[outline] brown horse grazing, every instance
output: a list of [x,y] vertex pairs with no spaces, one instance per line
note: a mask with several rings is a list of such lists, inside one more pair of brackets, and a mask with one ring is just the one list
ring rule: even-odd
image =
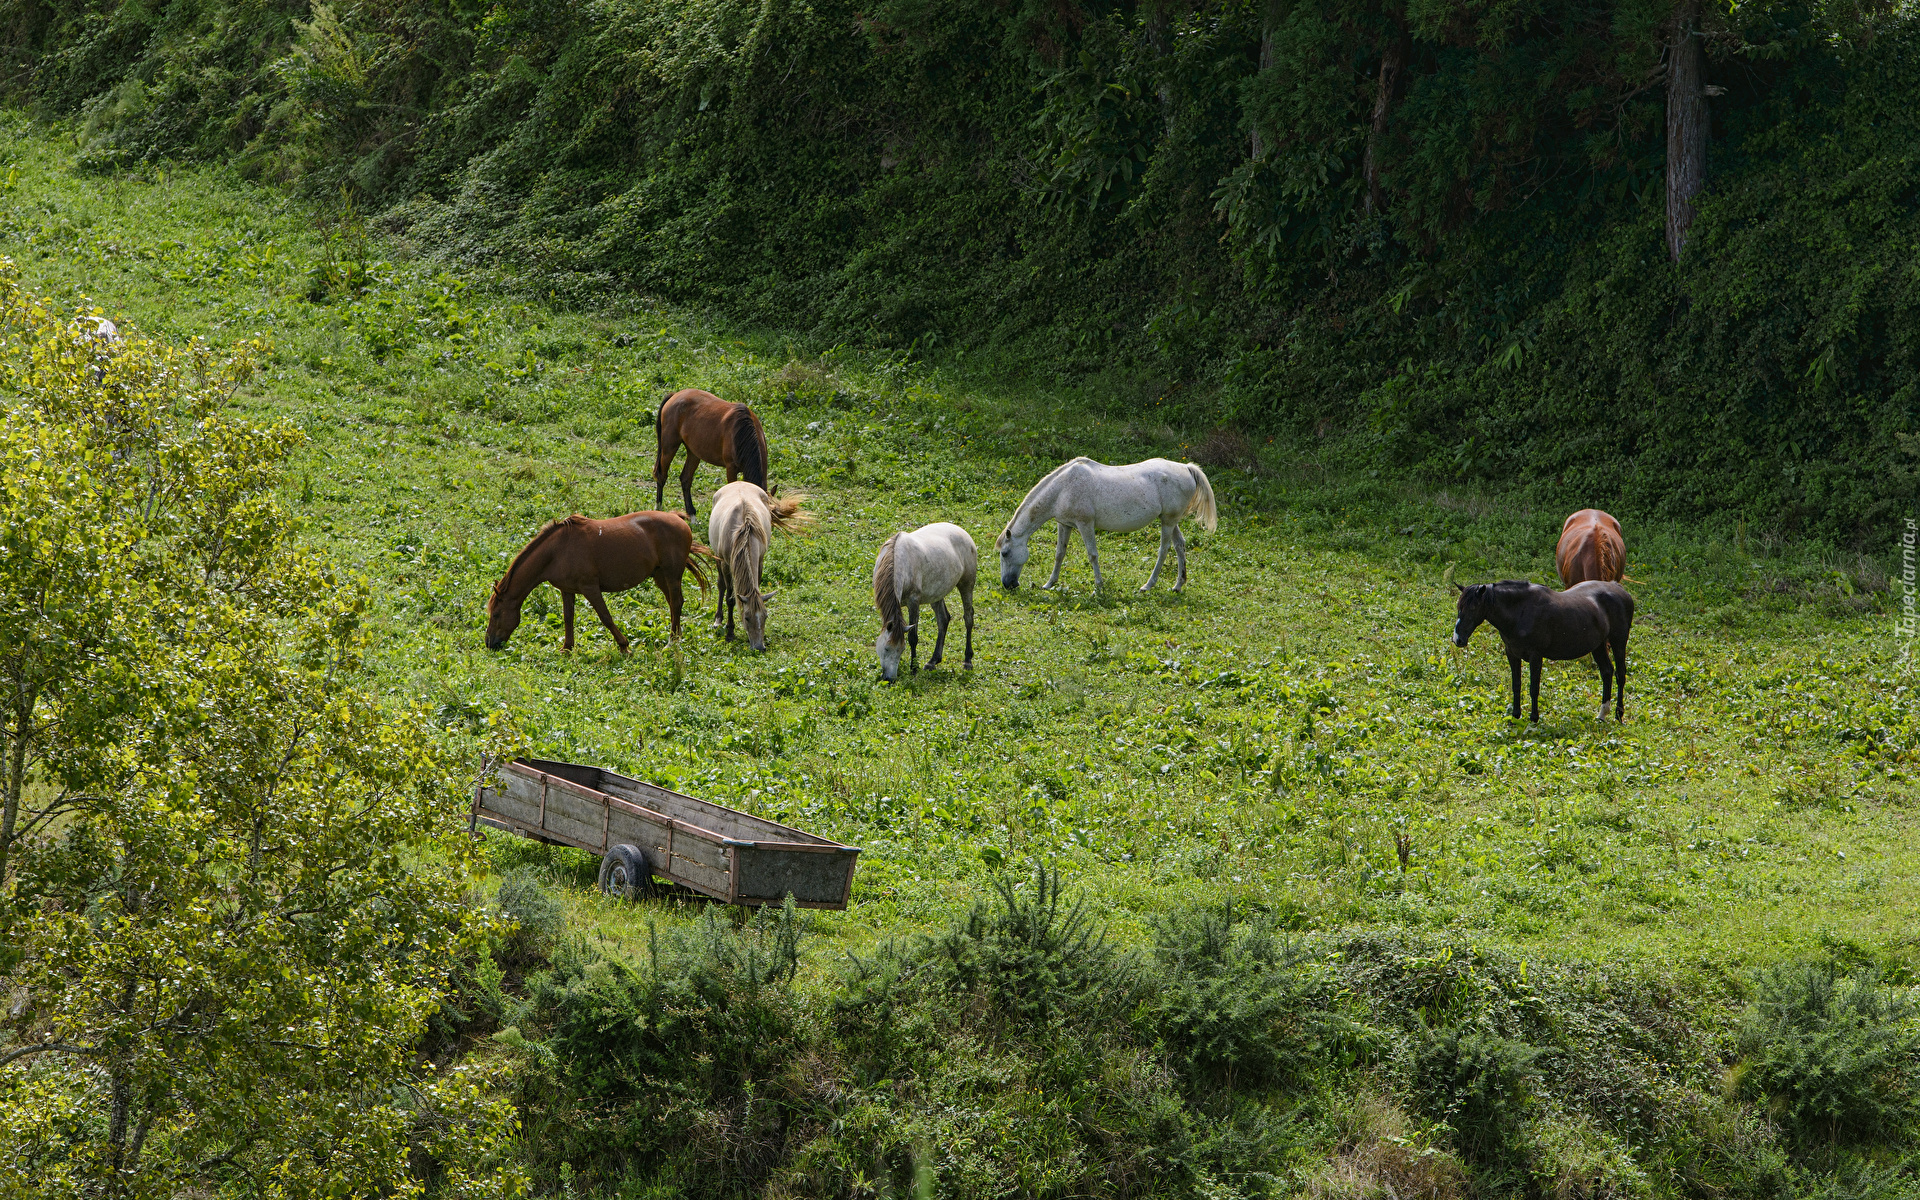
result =
[[690,519],[695,513],[691,484],[702,461],[723,467],[729,484],[739,477],[767,490],[768,444],[759,418],[747,405],[728,402],[700,389],[686,388],[666,396],[657,418],[658,452],[654,471],[657,507],[663,504],[665,483],[674,458],[683,444],[689,453],[680,477],[686,510]]
[[1566,588],[1588,581],[1620,582],[1624,574],[1624,542],[1617,519],[1598,509],[1582,509],[1567,517],[1556,550],[1557,570]]
[[520,622],[524,600],[540,583],[551,582],[562,593],[565,628],[563,650],[574,649],[574,595],[584,594],[625,655],[630,644],[609,613],[602,594],[630,589],[652,578],[669,603],[672,637],[680,636],[683,572],[690,570],[704,592],[709,586],[699,567],[698,557],[714,558],[710,549],[694,542],[688,523],[674,512],[635,512],[603,521],[576,515],[547,523],[522,550],[493,589],[487,607],[486,648],[496,651],[504,646]]
[[1459,588],[1453,643],[1464,648],[1471,634],[1483,621],[1492,624],[1501,636],[1511,669],[1513,719],[1520,717],[1520,664],[1524,660],[1530,667],[1531,721],[1539,722],[1538,697],[1543,660],[1567,661],[1592,653],[1602,675],[1603,691],[1599,717],[1604,721],[1617,677],[1616,720],[1623,720],[1628,641],[1635,608],[1633,598],[1617,582],[1587,581],[1560,593],[1528,581],[1510,581]]

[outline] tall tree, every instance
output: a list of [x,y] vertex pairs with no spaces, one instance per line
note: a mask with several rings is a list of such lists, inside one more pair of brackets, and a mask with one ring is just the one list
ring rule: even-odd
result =
[[1683,0],[1675,16],[1668,51],[1666,111],[1666,241],[1671,259],[1678,262],[1695,216],[1693,201],[1705,187],[1709,128],[1700,21],[1700,0]]
[[486,1197],[515,1191],[518,1175],[496,1164],[512,1112],[466,1076],[417,1064],[417,1043],[457,964],[487,926],[463,900],[466,881],[456,802],[422,721],[388,712],[351,689],[361,595],[296,543],[276,500],[281,465],[298,434],[234,421],[219,410],[248,359],[131,340],[104,355],[92,331],[27,294],[10,262],[0,258],[0,686],[5,688],[7,869],[0,893],[0,1198],[158,1197],[188,1194],[417,1195],[409,1153],[424,1150],[443,1165],[450,1194]]

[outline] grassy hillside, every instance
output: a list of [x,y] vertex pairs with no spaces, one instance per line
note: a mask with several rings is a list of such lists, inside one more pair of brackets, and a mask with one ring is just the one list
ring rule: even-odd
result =
[[[1437,1106],[1428,1022],[1455,1029],[1447,1063],[1500,1059],[1503,1079],[1543,1080],[1525,1046],[1626,1047],[1654,1062],[1662,1011],[1688,1029],[1660,1111],[1699,1135],[1791,1147],[1791,1121],[1719,1083],[1752,969],[1806,959],[1911,978],[1919,855],[1914,836],[1920,709],[1896,665],[1886,562],[1773,539],[1639,521],[1626,529],[1637,619],[1625,725],[1594,721],[1598,678],[1585,662],[1548,670],[1537,729],[1504,717],[1506,663],[1490,630],[1455,652],[1446,566],[1461,579],[1548,578],[1561,511],[1420,488],[1231,436],[1171,428],[1146,404],[1121,419],[1093,389],[1008,381],[736,327],[713,315],[628,296],[585,311],[509,297],[482,272],[455,274],[216,167],[77,175],[62,139],[10,118],[1,137],[0,245],[41,292],[167,339],[266,337],[271,365],[233,400],[248,415],[298,426],[309,442],[283,492],[314,543],[367,576],[370,684],[433,708],[451,740],[475,750],[505,729],[541,755],[612,766],[864,847],[850,910],[811,918],[795,984],[730,1026],[691,1047],[785,1046],[781,1063],[748,1062],[671,1111],[731,1113],[811,1052],[810,1083],[787,1086],[782,1134],[705,1126],[708,1149],[765,1134],[775,1166],[727,1167],[737,1186],[851,1194],[911,1183],[960,1127],[925,1114],[972,1095],[976,1185],[940,1166],[940,1188],[975,1195],[1151,1190],[1147,1150],[1124,1187],[1108,1169],[1155,1127],[1152,1096],[1206,1115],[1215,1144],[1166,1187],[1198,1194],[1203,1176],[1253,1194],[1400,1170],[1431,1193],[1547,1190],[1589,1168],[1613,1190],[1764,1192],[1789,1176],[1702,1176],[1680,1142],[1639,1145],[1635,1125],[1563,1070],[1527,1112]],[[652,508],[653,411],[666,389],[690,384],[753,403],[766,421],[777,484],[810,493],[818,531],[774,542],[769,652],[717,641],[696,611],[676,649],[656,592],[611,598],[635,651],[622,659],[595,624],[563,655],[550,591],[502,653],[481,648],[486,588],[545,519]],[[1155,545],[1148,534],[1102,539],[1108,587],[1097,595],[1077,549],[1057,590],[981,588],[974,671],[943,668],[890,687],[874,681],[871,557],[888,533],[940,518],[963,524],[985,551],[1031,481],[1080,452],[1111,461],[1161,454],[1207,462],[1222,511],[1218,535],[1190,531],[1191,586],[1139,594]],[[643,1102],[569,1073],[605,1034],[566,1034],[568,1005],[609,984],[593,956],[693,977],[730,953],[782,954],[779,929],[733,936],[675,900],[616,907],[589,894],[592,859],[499,839],[495,864],[541,870],[565,909],[562,940],[481,981],[463,1019],[550,1037],[527,1151],[545,1187],[698,1189],[666,1150],[622,1158],[603,1123]],[[1168,916],[1228,902],[1258,929],[1227,934],[1233,969],[1306,980],[1263,1018],[1375,1003],[1374,1023],[1313,1041],[1310,1082],[1275,1067],[1235,1092],[1233,1055],[1206,1090],[1154,1074],[1169,1042],[1142,979],[1201,977],[1179,948],[1213,936]],[[940,932],[999,881],[1025,881],[960,945],[988,947],[1031,897],[1033,864],[1056,868],[1119,949],[1159,944],[1157,964],[1058,984],[1080,999],[1001,1019],[994,984],[946,980],[902,936]],[[1089,1105],[1138,1101],[1104,1141],[1042,1102],[1047,1080],[1087,1079]],[[880,1010],[931,1024],[874,1050],[857,1033]],[[915,1094],[874,1068],[944,1046]],[[943,1026],[939,998],[978,986],[988,998]],[[1052,1060],[1028,1019],[1080,1046],[1083,1060]],[[1580,1025],[1601,992],[1618,996],[1619,1028]],[[1475,1142],[1474,1129],[1524,1125],[1526,1146]],[[832,1164],[794,1149],[822,1144],[876,1157]],[[992,1053],[939,1039],[975,1020]],[[1016,1159],[1063,1173],[1003,1187]],[[1285,1165],[1271,1187],[1239,1174],[1252,1159]],[[1504,1042],[1461,1046],[1463,1012]],[[825,1078],[864,1093],[859,1104],[806,1091]],[[1452,1165],[1423,1177],[1422,1145]],[[847,1125],[800,1137],[826,1111]],[[1002,1069],[1041,1089],[990,1083]],[[845,950],[871,964],[845,977]]]

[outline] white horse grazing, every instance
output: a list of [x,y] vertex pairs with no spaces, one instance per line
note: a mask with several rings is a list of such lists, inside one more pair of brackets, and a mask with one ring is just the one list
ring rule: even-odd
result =
[[957,587],[961,595],[966,627],[965,668],[972,667],[973,592],[977,571],[977,548],[971,536],[959,526],[944,522],[930,524],[912,532],[895,533],[883,546],[877,558],[874,573],[874,601],[884,626],[875,646],[884,680],[895,681],[903,648],[910,647],[910,669],[917,672],[917,629],[920,605],[931,603],[938,621],[938,637],[928,668],[939,664],[951,616],[943,598]]
[[1186,515],[1197,512],[1206,531],[1217,529],[1217,511],[1209,480],[1199,466],[1157,458],[1130,465],[1110,466],[1079,456],[1052,471],[1030,490],[997,540],[1003,587],[1014,590],[1029,556],[1029,536],[1049,519],[1057,521],[1058,535],[1055,563],[1046,588],[1056,586],[1072,529],[1079,532],[1093,570],[1096,590],[1102,585],[1095,532],[1133,532],[1158,519],[1161,525],[1160,553],[1143,591],[1154,587],[1171,544],[1179,556],[1176,591],[1184,587],[1187,575],[1184,539],[1178,525]]
[[811,524],[813,517],[800,509],[806,495],[798,493],[775,500],[754,483],[739,481],[725,485],[716,492],[708,520],[708,536],[719,565],[720,588],[714,626],[717,631],[724,624],[727,641],[734,637],[734,608],[736,596],[750,646],[756,651],[765,651],[766,596],[758,585],[773,526],[792,532]]

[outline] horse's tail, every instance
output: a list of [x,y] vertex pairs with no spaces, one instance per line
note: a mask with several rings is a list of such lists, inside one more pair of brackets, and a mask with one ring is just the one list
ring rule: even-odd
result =
[[1623,573],[1622,564],[1615,562],[1609,532],[1603,528],[1596,528],[1594,532],[1597,571],[1600,579],[1608,581],[1618,581]]
[[874,575],[874,602],[885,628],[904,627],[895,577],[896,565],[896,543],[899,536],[898,532],[887,540],[877,558]]
[[769,452],[763,429],[757,415],[746,404],[734,404],[731,416],[732,427],[731,446],[734,467],[745,480],[766,490]]
[[693,576],[703,592],[710,590],[708,581],[698,561],[703,557],[718,564],[718,556],[708,547],[697,542],[692,542],[686,563],[686,568]]
[[1216,531],[1218,520],[1214,494],[1207,476],[1200,466],[1189,463],[1187,467],[1196,485],[1194,493],[1182,515],[1198,514],[1204,529],[1210,533]]
[[657,457],[655,473],[657,478],[664,480],[666,467],[671,463],[672,455],[678,451],[678,430],[676,429],[670,434],[665,418],[665,410],[675,393],[670,390],[662,399],[656,415]]
[[806,493],[797,492],[784,497],[768,499],[769,516],[773,526],[788,532],[802,532],[814,523],[815,515],[802,509],[803,502],[809,498]]

